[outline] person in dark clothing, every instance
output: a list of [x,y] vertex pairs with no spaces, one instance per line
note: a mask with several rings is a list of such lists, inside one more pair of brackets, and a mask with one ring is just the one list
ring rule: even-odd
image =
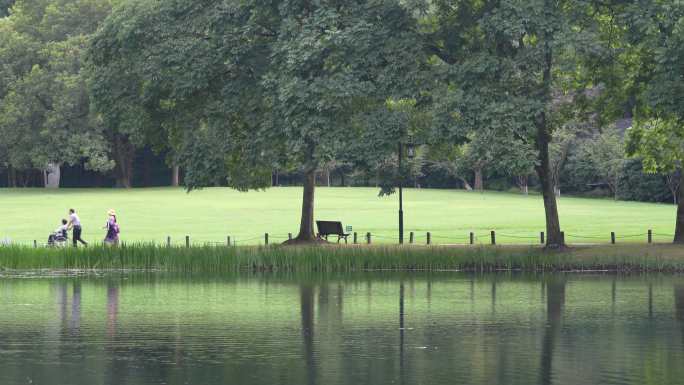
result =
[[72,230],[72,234],[73,246],[77,247],[78,243],[76,242],[80,242],[87,247],[87,243],[81,238],[82,228],[81,224],[80,219],[73,208],[69,210],[69,226]]

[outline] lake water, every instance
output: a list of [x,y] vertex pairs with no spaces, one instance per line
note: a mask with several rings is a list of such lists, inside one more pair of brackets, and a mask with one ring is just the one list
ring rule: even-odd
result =
[[25,384],[241,384],[324,384],[684,384],[684,276],[551,275],[472,275],[445,273],[367,273],[351,275],[252,275],[217,277],[141,274],[70,277],[0,277],[0,385]]

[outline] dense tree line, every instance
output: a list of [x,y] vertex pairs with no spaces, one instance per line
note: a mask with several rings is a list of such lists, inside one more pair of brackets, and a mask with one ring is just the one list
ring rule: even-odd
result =
[[[294,182],[304,184],[299,242],[313,239],[313,206],[316,184],[375,185],[386,195],[401,181],[418,186],[445,187],[538,190],[543,197],[549,246],[562,245],[556,198],[565,193],[680,203],[675,241],[684,241],[684,208],[680,166],[684,151],[684,98],[684,5],[674,0],[530,0],[368,0],[284,1],[177,0],[20,0],[0,3],[0,63],[0,163],[9,185],[19,185],[21,177],[41,171],[46,185],[58,186],[60,169],[73,166],[112,176],[120,187],[131,187],[136,173],[136,158],[144,149],[163,159],[177,184],[182,169],[187,189],[224,185],[244,190]],[[399,142],[416,145],[415,155],[398,169]]]

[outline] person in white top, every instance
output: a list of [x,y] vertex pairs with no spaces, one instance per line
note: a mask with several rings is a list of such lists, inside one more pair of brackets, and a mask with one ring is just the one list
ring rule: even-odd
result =
[[87,247],[87,243],[81,238],[82,228],[81,224],[80,219],[73,208],[69,210],[69,223],[68,228],[72,229],[72,233],[73,247],[77,247],[78,243],[76,242],[80,242]]

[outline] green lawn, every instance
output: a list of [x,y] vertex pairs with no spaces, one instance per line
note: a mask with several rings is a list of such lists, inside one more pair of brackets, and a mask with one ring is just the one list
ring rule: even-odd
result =
[[[30,243],[35,239],[44,242],[47,236],[67,214],[68,208],[74,207],[81,217],[84,227],[84,240],[99,242],[104,236],[103,227],[109,207],[118,210],[122,241],[164,242],[168,234],[176,244],[184,242],[185,235],[190,235],[193,243],[224,242],[228,234],[240,244],[257,244],[263,242],[263,233],[269,232],[272,242],[285,240],[288,232],[297,233],[301,201],[301,188],[271,188],[264,192],[241,193],[227,188],[214,188],[188,193],[181,189],[168,188],[123,190],[105,189],[66,189],[54,191],[39,189],[0,189],[0,239],[9,238],[16,243]],[[489,230],[496,230],[498,243],[537,243],[539,231],[544,229],[543,203],[540,196],[489,192],[483,193],[452,190],[407,189],[404,194],[406,231],[416,231],[416,243],[425,243],[425,232],[431,231],[434,243],[465,243],[470,230],[478,234],[478,242],[489,243]],[[676,207],[672,205],[614,201],[610,200],[563,197],[559,200],[561,224],[569,243],[596,243],[609,241],[611,231],[616,231],[619,242],[645,241],[647,229],[653,229],[658,241],[669,241],[673,232]],[[359,233],[359,241],[366,232],[372,232],[375,242],[394,242],[397,235],[397,196],[378,198],[376,188],[318,188],[316,192],[316,219],[340,220]]]

